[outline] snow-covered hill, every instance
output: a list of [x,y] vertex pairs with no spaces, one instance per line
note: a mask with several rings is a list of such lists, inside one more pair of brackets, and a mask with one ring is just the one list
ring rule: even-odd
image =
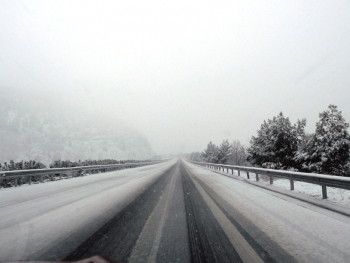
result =
[[105,159],[109,158],[116,159],[144,159],[149,158],[154,154],[146,137],[134,129],[123,123],[115,119],[108,118],[102,114],[96,108],[96,113],[76,112],[71,112],[68,110],[64,110],[64,105],[59,107],[47,101],[38,99],[28,99],[24,96],[19,94],[6,94],[2,93],[0,97],[0,162],[12,160],[16,161],[33,159],[48,164],[55,160],[59,159],[66,160]]

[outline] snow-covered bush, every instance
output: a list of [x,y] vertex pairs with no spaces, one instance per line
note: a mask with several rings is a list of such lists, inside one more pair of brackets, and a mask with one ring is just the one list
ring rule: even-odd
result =
[[298,164],[294,159],[295,154],[298,149],[298,145],[302,140],[305,134],[304,129],[307,121],[304,119],[292,125],[289,119],[284,117],[282,111],[277,117],[273,117],[273,120],[264,121],[256,137],[252,136],[250,143],[251,144],[247,151],[247,160],[253,164],[267,168],[276,169],[291,169],[298,170]]
[[347,130],[348,125],[335,105],[329,105],[329,110],[320,113],[320,120],[316,125],[316,131],[306,143],[304,147],[300,149],[295,156],[295,160],[302,164],[302,169],[306,171],[336,175],[349,176],[350,167],[349,162],[350,137]]
[[266,162],[262,164],[262,167],[268,169],[279,169],[281,167],[281,163],[274,163],[270,162]]
[[43,163],[35,161],[36,160],[24,161],[23,160],[20,162],[15,162],[12,160],[11,159],[9,163],[5,162],[2,165],[0,162],[0,171],[4,171],[21,170],[38,169],[42,169],[47,167],[43,164]]

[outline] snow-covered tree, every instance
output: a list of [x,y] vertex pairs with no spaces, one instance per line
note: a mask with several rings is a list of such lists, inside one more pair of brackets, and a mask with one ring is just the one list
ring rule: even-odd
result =
[[223,141],[219,148],[218,149],[218,157],[217,159],[218,163],[222,164],[226,164],[230,157],[232,153],[231,152],[231,146],[228,140],[223,140]]
[[213,163],[218,163],[218,154],[219,150],[217,146],[210,141],[210,142],[207,146],[207,147],[202,154],[202,155],[206,162]]
[[189,157],[189,159],[193,161],[200,162],[202,161],[202,154],[199,152],[192,152]]
[[282,111],[277,117],[273,117],[273,120],[264,121],[256,137],[252,136],[250,143],[251,144],[247,151],[247,161],[263,167],[275,169],[287,169],[296,170],[298,167],[297,162],[293,159],[298,149],[298,145],[304,136],[304,129],[307,121],[304,119],[292,125],[289,119],[284,117]]
[[296,155],[295,160],[301,163],[304,170],[312,172],[339,175],[349,175],[349,160],[350,138],[348,131],[347,132],[348,125],[335,105],[329,105],[329,110],[319,113],[320,120],[316,125],[316,131],[307,142],[303,148],[299,150]]
[[248,164],[246,162],[247,155],[246,148],[239,140],[233,140],[231,144],[231,155],[228,161],[229,164],[238,165],[244,165]]

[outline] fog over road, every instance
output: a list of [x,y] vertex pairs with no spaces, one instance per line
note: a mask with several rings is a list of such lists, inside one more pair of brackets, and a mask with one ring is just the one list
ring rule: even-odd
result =
[[283,195],[263,189],[191,164],[183,160],[174,160],[163,163],[136,168],[47,183],[0,190],[0,261],[27,260],[55,261],[64,260],[73,261],[96,255],[100,255],[122,262],[346,262],[350,257],[350,218]]

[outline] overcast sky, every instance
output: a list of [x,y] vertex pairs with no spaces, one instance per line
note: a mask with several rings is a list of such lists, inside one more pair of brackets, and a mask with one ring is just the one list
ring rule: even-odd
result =
[[143,133],[157,153],[202,151],[210,140],[219,145],[223,139],[238,139],[247,144],[263,121],[277,115],[281,111],[294,122],[298,119],[307,118],[307,131],[314,132],[319,112],[326,110],[329,104],[336,104],[350,122],[350,1],[304,1],[218,1],[163,1],[18,1],[0,0],[0,86],[2,90],[25,91],[29,94],[36,94],[33,99],[43,99],[60,104],[65,103],[72,112],[82,109],[87,112],[94,111],[113,120],[117,119],[128,122]]

